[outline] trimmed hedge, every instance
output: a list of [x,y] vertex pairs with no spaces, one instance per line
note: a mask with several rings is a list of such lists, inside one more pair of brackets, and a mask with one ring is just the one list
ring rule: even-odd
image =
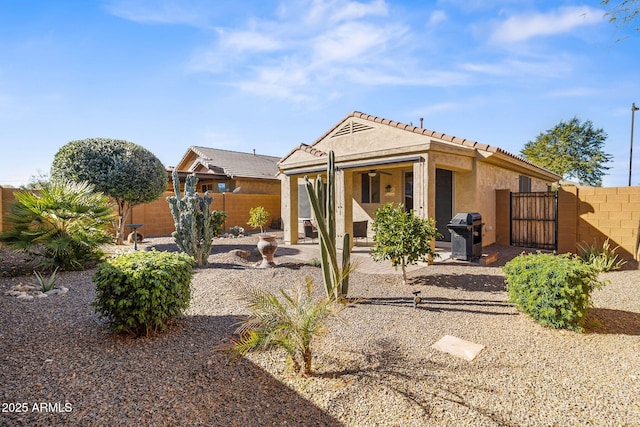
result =
[[147,252],[141,251],[124,254],[99,265],[92,279],[96,284],[96,298],[92,305],[107,321],[112,330],[142,336],[165,329],[168,322],[172,317],[181,315],[188,306],[191,295],[190,283],[193,272],[194,259],[183,253],[158,252],[154,250]]
[[591,304],[590,295],[593,290],[606,284],[598,280],[598,271],[571,254],[558,255],[537,253],[533,255],[521,255],[508,262],[502,269],[506,275],[507,289],[510,302],[514,303],[519,309],[542,325],[554,328],[563,328],[581,332],[589,308]]

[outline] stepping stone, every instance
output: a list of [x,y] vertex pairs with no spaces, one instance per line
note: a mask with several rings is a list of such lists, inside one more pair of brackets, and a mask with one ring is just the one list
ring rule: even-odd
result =
[[485,347],[484,345],[478,344],[448,335],[446,335],[431,346],[432,348],[460,357],[468,361],[472,361]]

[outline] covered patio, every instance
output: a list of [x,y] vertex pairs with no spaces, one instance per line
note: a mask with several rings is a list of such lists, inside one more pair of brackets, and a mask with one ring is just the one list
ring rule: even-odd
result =
[[377,209],[387,203],[402,203],[407,210],[413,209],[415,215],[425,218],[434,218],[444,241],[451,240],[446,225],[457,212],[481,212],[483,222],[482,235],[483,247],[496,242],[496,205],[495,192],[498,188],[513,191],[544,191],[560,177],[499,148],[405,124],[353,111],[310,145],[300,144],[278,162],[281,185],[281,212],[284,228],[284,243],[295,245],[303,234],[303,222],[311,219],[304,182],[304,176],[314,181],[317,175],[325,176],[328,152],[334,151],[336,164],[336,234],[338,245],[342,245],[342,236],[346,233],[354,235],[354,223],[366,221],[368,226],[365,242],[372,239],[371,225]]

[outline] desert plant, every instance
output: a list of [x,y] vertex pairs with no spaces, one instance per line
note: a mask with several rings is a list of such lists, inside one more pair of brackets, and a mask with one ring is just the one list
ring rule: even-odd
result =
[[598,271],[590,265],[585,263],[579,258],[570,254],[559,255],[538,253],[529,255],[522,254],[505,264],[503,270],[506,276],[507,290],[510,302],[514,303],[519,309],[542,325],[554,328],[563,328],[581,332],[590,304],[590,297],[593,290],[602,286],[606,283],[598,281]]
[[147,335],[164,329],[171,318],[182,314],[189,304],[191,293],[190,284],[194,259],[190,256],[180,253],[154,251],[140,251],[123,254],[100,264],[92,278],[96,285],[96,298],[92,304],[96,311],[107,320],[109,326],[116,332],[130,333],[136,336]]
[[250,209],[250,218],[246,225],[248,225],[255,229],[259,227],[262,235],[264,232],[263,228],[267,221],[269,217],[270,213],[262,206],[258,206]]
[[99,260],[103,255],[99,249],[100,245],[111,242],[112,238],[109,232],[109,228],[114,216],[108,198],[102,194],[94,192],[94,187],[86,182],[80,183],[69,181],[58,181],[44,184],[37,192],[23,191],[15,193],[16,202],[12,205],[6,221],[13,225],[6,231],[0,234],[0,241],[13,249],[24,251],[29,255],[36,266],[52,270],[56,267],[66,270],[79,270],[84,268],[86,263]]
[[94,185],[95,189],[112,198],[117,207],[116,244],[122,244],[125,236],[125,220],[134,206],[154,201],[161,197],[167,186],[167,172],[159,159],[152,153],[143,147],[128,141],[100,138],[91,138],[82,140],[72,141],[61,147],[55,155],[51,171],[51,181],[70,180],[77,182],[85,181]]
[[417,264],[418,261],[429,262],[434,258],[439,256],[432,247],[432,241],[440,236],[433,219],[420,218],[414,215],[413,210],[406,212],[402,204],[398,204],[394,209],[393,203],[388,203],[376,210],[372,227],[374,234],[374,241],[375,245],[372,254],[373,260],[378,261],[390,260],[395,269],[401,265],[403,280],[403,285],[407,283],[406,265]]
[[280,288],[281,300],[277,295],[262,289],[244,289],[241,295],[241,299],[246,302],[251,314],[249,318],[242,323],[236,332],[240,338],[232,340],[232,350],[239,355],[244,355],[251,351],[264,350],[271,346],[279,347],[285,350],[293,367],[294,372],[304,375],[312,375],[312,346],[314,339],[327,330],[326,325],[329,320],[335,317],[345,307],[328,298],[317,301],[312,298],[313,284],[311,279],[307,277],[305,286],[299,286],[291,295]]
[[34,274],[36,278],[40,291],[44,293],[49,291],[55,288],[56,276],[58,271],[58,267],[56,267],[49,277],[46,280],[40,272],[34,271]]
[[338,264],[336,241],[335,204],[335,153],[331,150],[328,155],[327,168],[326,200],[324,184],[319,174],[316,179],[315,192],[312,182],[305,176],[305,187],[318,229],[318,243],[321,255],[321,264],[325,289],[328,298],[338,300],[347,296],[349,284],[349,274],[352,268],[350,257],[351,253],[351,242],[349,233],[344,233],[343,242],[342,265]]
[[244,234],[245,231],[243,227],[239,226],[232,226],[229,231],[235,237],[237,237]]
[[193,174],[188,175],[185,181],[184,195],[181,194],[179,178],[176,170],[172,174],[175,196],[166,197],[174,220],[176,230],[172,234],[176,243],[181,250],[194,258],[197,266],[202,266],[207,264],[213,242],[215,217],[209,209],[213,199],[208,192],[201,196],[197,191],[198,178]]
[[223,232],[223,225],[225,220],[227,216],[226,212],[215,210],[211,212],[212,220],[211,222],[213,230],[213,237],[219,237]]
[[580,252],[580,258],[585,262],[592,265],[597,270],[600,272],[605,272],[619,269],[627,262],[624,260],[619,258],[616,252],[619,246],[612,249],[608,238],[606,239],[600,247],[596,244],[583,246],[579,244],[577,245]]

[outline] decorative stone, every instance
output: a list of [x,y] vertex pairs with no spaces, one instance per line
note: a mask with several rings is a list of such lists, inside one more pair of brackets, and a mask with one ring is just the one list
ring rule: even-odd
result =
[[31,295],[29,295],[25,293],[21,294],[16,297],[18,300],[25,301],[31,301],[35,298]]
[[48,294],[46,293],[39,293],[35,295],[35,298],[44,298],[48,297]]

